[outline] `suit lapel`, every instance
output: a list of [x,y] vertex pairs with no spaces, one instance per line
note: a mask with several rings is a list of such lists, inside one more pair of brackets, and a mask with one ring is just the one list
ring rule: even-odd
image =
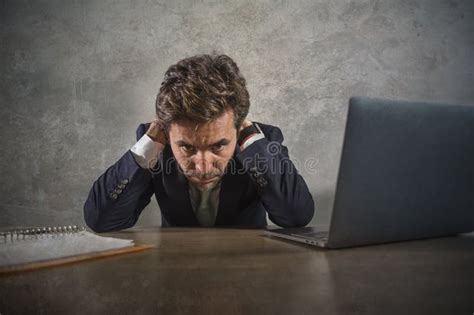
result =
[[167,194],[172,201],[173,206],[170,210],[169,216],[175,219],[180,225],[191,226],[199,225],[197,220],[194,214],[190,200],[188,182],[172,153],[171,147],[168,144],[163,151],[163,161],[166,162],[162,165],[163,169],[163,182]]
[[232,158],[227,166],[226,172],[222,179],[221,188],[219,195],[219,201],[218,210],[215,223],[217,225],[229,225],[230,222],[233,222],[233,218],[238,210],[240,198],[245,186],[247,183],[245,174],[240,174],[236,171],[239,169],[240,163],[236,158],[236,155],[240,150],[238,145],[236,145],[236,149]]

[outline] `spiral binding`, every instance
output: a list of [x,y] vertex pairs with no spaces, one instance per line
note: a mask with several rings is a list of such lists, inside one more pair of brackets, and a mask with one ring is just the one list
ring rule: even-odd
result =
[[70,226],[64,226],[42,227],[36,227],[25,229],[17,229],[5,231],[0,232],[0,239],[4,241],[13,241],[31,239],[38,239],[47,236],[55,237],[64,235],[71,234],[79,233],[87,229],[84,227],[79,227],[75,225]]

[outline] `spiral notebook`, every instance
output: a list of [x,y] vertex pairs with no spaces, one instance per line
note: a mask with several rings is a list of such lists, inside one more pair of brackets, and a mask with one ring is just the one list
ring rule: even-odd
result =
[[151,245],[136,245],[133,240],[105,237],[86,231],[85,227],[69,226],[57,227],[50,227],[19,229],[4,231],[0,231],[0,274],[22,271],[33,270],[91,259],[138,251],[151,248]]

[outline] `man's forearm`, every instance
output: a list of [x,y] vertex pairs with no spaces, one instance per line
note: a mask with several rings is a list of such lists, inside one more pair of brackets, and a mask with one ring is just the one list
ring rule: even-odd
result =
[[298,172],[289,157],[287,148],[282,144],[283,138],[281,131],[277,128],[271,136],[260,139],[240,152],[237,156],[254,183],[271,220],[278,225],[287,227],[298,226],[304,226],[310,222],[314,213],[314,201],[304,180]]
[[90,191],[84,206],[84,217],[87,224],[90,228],[97,232],[102,232],[122,229],[130,227],[134,225],[144,207],[148,204],[153,193],[152,177],[149,167],[154,167],[157,163],[159,154],[163,148],[160,145],[153,141],[145,134],[132,148],[113,165],[106,170],[94,183]]

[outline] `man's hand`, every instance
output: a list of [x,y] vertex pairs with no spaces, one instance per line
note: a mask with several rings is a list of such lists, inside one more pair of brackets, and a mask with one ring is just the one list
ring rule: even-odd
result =
[[163,145],[166,145],[168,141],[166,137],[165,132],[162,127],[158,121],[159,120],[155,120],[153,121],[152,121],[146,133],[152,140],[159,143]]
[[239,132],[243,130],[245,128],[253,124],[252,123],[250,120],[246,119],[245,119],[242,124],[239,130]]

